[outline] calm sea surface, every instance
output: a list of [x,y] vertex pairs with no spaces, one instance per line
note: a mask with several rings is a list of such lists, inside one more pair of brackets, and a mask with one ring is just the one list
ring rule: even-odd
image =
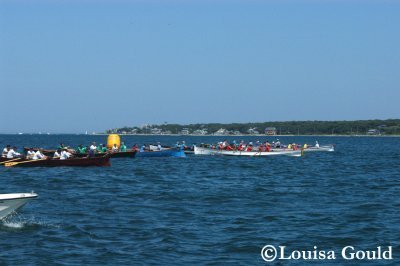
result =
[[[350,137],[280,137],[281,142],[314,143],[316,139],[322,144],[335,143],[337,151],[330,153],[307,153],[304,158],[288,157],[248,158],[209,156],[189,156],[185,158],[156,158],[112,159],[112,167],[74,168],[0,168],[0,193],[29,192],[33,190],[39,194],[39,198],[29,203],[18,214],[0,225],[0,264],[20,265],[84,264],[175,265],[207,264],[218,265],[265,265],[259,253],[264,245],[286,245],[288,250],[313,250],[314,245],[320,250],[334,250],[339,258],[333,264],[345,263],[340,257],[341,249],[349,244],[359,249],[374,249],[378,246],[392,246],[394,259],[390,261],[375,261],[369,265],[385,264],[400,265],[400,138]],[[106,136],[51,135],[0,135],[1,149],[6,145],[54,147],[61,142],[74,146],[91,142],[106,143]],[[168,146],[184,139],[187,144],[223,140],[223,137],[122,136],[127,145],[160,142]],[[228,140],[265,140],[265,137],[232,137]],[[321,264],[322,262],[293,261],[288,264]],[[345,264],[356,265],[356,261]]]

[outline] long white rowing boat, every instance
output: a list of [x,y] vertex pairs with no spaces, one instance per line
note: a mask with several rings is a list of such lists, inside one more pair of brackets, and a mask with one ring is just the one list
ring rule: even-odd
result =
[[280,155],[297,156],[301,156],[301,150],[271,150],[270,152],[262,151],[248,151],[228,150],[224,150],[212,149],[204,147],[199,147],[195,146],[194,149],[194,154],[199,155],[216,155],[237,156],[275,156]]
[[38,196],[37,194],[32,192],[33,193],[18,193],[4,194],[0,194],[0,220],[4,219],[5,218],[9,215],[21,208],[29,201],[34,198]]

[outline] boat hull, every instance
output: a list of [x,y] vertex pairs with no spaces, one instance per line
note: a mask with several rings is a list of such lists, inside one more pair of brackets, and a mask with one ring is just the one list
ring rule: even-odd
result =
[[11,194],[0,194],[0,220],[1,220],[5,218],[14,212],[21,208],[28,202],[32,199],[36,198],[38,195],[35,193],[15,193]]
[[[96,152],[95,157],[100,157],[108,155],[111,158],[133,158],[136,156],[137,152],[136,150],[128,150],[130,151],[122,152],[115,152],[101,153],[97,153]],[[74,153],[76,154],[72,154],[76,157],[86,157],[89,155],[86,153],[82,154],[78,153]]]
[[12,165],[5,164],[5,166],[20,167],[63,167],[61,166],[70,167],[78,167],[101,166],[110,166],[110,158],[108,155],[103,157],[81,158],[75,158],[63,160],[57,159],[34,160],[24,160],[15,164],[11,163]]
[[227,150],[221,150],[213,149],[202,147],[197,147],[197,145],[194,149],[194,153],[197,155],[215,155],[236,156],[272,156],[285,155],[294,156],[301,156],[301,151],[299,150],[291,150],[273,151],[273,150],[269,152],[257,151],[249,151]]
[[136,157],[186,157],[186,156],[183,150],[169,149],[165,150],[159,151],[150,151],[138,152],[136,155]]

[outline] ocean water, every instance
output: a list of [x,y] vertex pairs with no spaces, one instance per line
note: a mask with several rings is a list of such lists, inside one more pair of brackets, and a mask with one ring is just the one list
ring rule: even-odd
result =
[[[18,213],[0,224],[0,264],[19,265],[88,264],[113,265],[117,264],[140,265],[266,265],[260,254],[264,245],[286,246],[289,251],[300,250],[334,250],[338,258],[333,261],[278,261],[277,264],[335,264],[356,265],[366,261],[344,261],[339,254],[344,246],[353,246],[358,250],[374,250],[379,246],[393,248],[393,259],[388,261],[372,261],[369,265],[400,265],[400,138],[382,137],[280,137],[281,142],[314,143],[316,139],[321,144],[335,143],[337,151],[329,153],[308,153],[302,158],[284,156],[260,158],[205,156],[189,156],[185,158],[130,158],[112,159],[112,167],[72,168],[0,168],[0,193],[29,192],[34,190],[40,197],[30,202]],[[62,142],[68,145],[88,144],[92,141],[105,144],[106,136],[62,135],[0,135],[0,145],[35,146],[51,148]],[[184,139],[187,144],[214,142],[225,138],[220,137],[125,136],[121,138],[129,145],[159,142],[168,146]],[[267,137],[229,137],[231,140],[275,140]]]

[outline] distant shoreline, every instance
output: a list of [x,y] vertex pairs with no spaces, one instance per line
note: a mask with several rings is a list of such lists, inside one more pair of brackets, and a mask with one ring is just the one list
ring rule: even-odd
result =
[[[303,137],[314,137],[312,136],[319,137],[400,137],[400,135],[293,135],[266,135],[258,134],[254,135],[250,134],[236,135],[196,135],[168,134],[117,134],[120,136],[178,136],[185,137],[183,136],[192,137],[245,137],[250,137],[248,136],[255,137]],[[108,135],[110,134],[104,133],[98,133],[94,134],[90,134],[94,136],[98,135],[101,136]]]
[[[400,135],[339,135],[341,134],[335,135],[325,135],[321,134],[317,135],[304,135],[300,134],[300,135],[295,134],[291,135],[274,135],[252,134],[230,135],[193,135],[187,134],[189,135],[181,134],[117,134],[120,136],[164,136],[195,137],[263,137],[267,138],[282,137],[371,137],[375,138],[384,137],[384,138],[389,137],[400,137]],[[89,136],[107,136],[111,134],[105,133],[86,134],[70,133],[64,133],[42,134],[36,134],[26,133],[22,134],[10,133],[0,133],[0,135],[26,136],[39,136],[66,135]]]

